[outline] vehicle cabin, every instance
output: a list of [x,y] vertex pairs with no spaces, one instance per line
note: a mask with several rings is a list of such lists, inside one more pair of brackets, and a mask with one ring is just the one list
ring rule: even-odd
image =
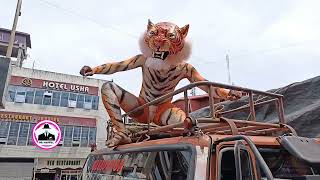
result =
[[[205,85],[240,90],[248,93],[248,105],[225,111],[216,111],[217,104],[210,103],[211,117],[201,118],[189,118],[183,123],[158,127],[154,127],[150,124],[143,130],[137,131],[134,135],[135,143],[121,145],[113,149],[106,148],[94,151],[89,155],[83,168],[83,180],[132,179],[165,180],[233,180],[284,179],[320,179],[320,140],[315,138],[299,137],[293,128],[285,124],[282,95],[263,92],[232,86],[208,82],[193,83],[172,93],[159,98],[167,98],[183,91],[186,97],[186,90],[201,85]],[[279,119],[278,123],[257,122],[255,118],[255,107],[263,105],[268,103],[276,103]],[[250,120],[229,119],[222,115],[243,110],[249,108]],[[272,97],[263,101],[254,101],[253,93]],[[186,98],[186,105],[189,98]],[[185,109],[188,115],[189,110]]]

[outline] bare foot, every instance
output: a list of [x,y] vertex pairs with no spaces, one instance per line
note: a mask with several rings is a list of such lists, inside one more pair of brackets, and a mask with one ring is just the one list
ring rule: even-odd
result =
[[120,132],[115,132],[114,137],[107,141],[106,142],[106,146],[109,146],[107,147],[112,148],[119,145],[131,143],[132,142],[130,137],[124,133]]

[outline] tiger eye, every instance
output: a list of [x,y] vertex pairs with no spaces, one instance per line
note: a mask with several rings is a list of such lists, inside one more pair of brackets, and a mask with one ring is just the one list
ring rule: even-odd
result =
[[175,38],[175,34],[173,33],[168,33],[167,37],[168,35],[168,38],[173,39]]
[[149,31],[148,35],[149,33],[149,37],[150,36],[156,35],[156,31]]

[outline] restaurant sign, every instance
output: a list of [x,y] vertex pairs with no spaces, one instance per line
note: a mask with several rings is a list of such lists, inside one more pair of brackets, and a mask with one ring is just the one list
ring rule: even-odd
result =
[[57,123],[60,125],[78,125],[80,124],[84,126],[92,127],[96,127],[96,120],[97,119],[93,118],[75,117],[63,116],[43,115],[39,114],[23,113],[15,112],[4,111],[0,111],[0,121],[8,121],[27,122],[36,123],[43,120],[48,120],[48,119]]

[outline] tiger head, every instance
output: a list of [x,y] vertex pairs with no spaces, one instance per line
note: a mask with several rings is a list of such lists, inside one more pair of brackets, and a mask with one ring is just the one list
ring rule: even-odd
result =
[[168,22],[160,22],[154,25],[149,19],[146,32],[143,35],[140,40],[140,48],[143,54],[147,57],[152,57],[155,59],[160,59],[165,62],[171,64],[175,64],[187,60],[191,52],[191,45],[186,41],[186,37],[188,33],[189,25],[185,25],[184,27],[180,28],[176,25],[172,23]]

